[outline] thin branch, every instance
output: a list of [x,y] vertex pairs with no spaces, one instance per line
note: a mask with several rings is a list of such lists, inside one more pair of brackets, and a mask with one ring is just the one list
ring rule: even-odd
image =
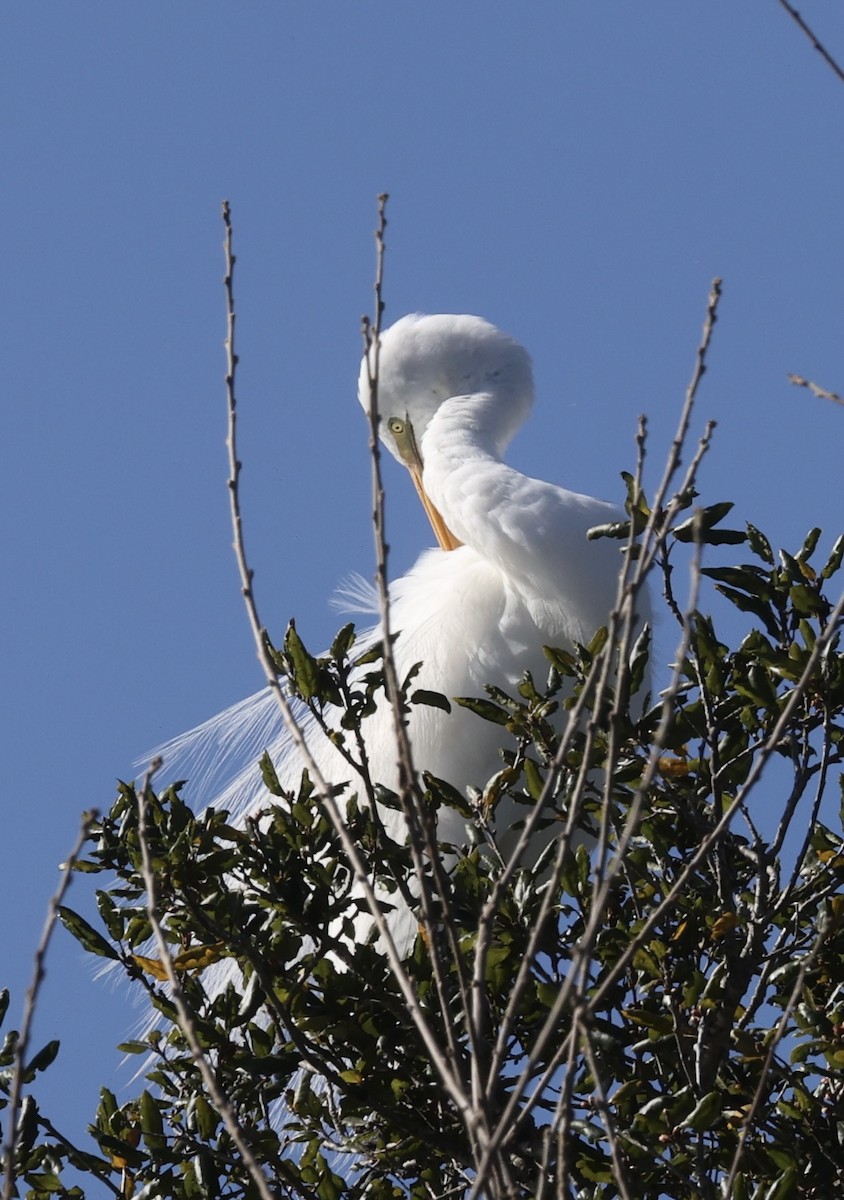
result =
[[[387,563],[389,550],[386,534],[385,494],[381,469],[379,392],[380,341],[384,308],[383,290],[388,194],[378,196],[378,221],[375,233],[376,247],[376,269],[374,285],[375,316],[373,322],[364,316],[362,323],[368,390],[369,447],[372,472],[373,520],[376,560],[376,580],[383,645],[384,679],[392,712],[399,773],[398,795],[406,825],[417,882],[423,926],[429,935],[429,956],[447,1044],[448,1058],[456,1069],[460,1057],[435,930],[439,923],[446,929],[472,1045],[478,1046],[478,1032],[474,1025],[464,961],[459,945],[449,899],[450,887],[437,842],[436,826],[423,801],[415,768],[394,653]],[[440,912],[434,916],[434,897],[426,865],[431,867],[441,903]],[[479,1114],[474,1106],[466,1128],[470,1138],[475,1139]]]
[[[177,1011],[179,1027],[185,1038],[216,1110],[219,1114],[254,1183],[261,1200],[278,1200],[269,1186],[229,1100],[220,1086],[217,1077],[200,1044],[193,1016],[188,1008],[159,917],[157,882],[150,858],[147,827],[151,777],[160,766],[160,760],[154,760],[146,772],[142,785],[137,793],[138,807],[138,836],[141,853],[141,871],[147,893],[146,910],[159,955],[170,985],[170,996]],[[293,1172],[287,1182],[293,1187],[301,1186]],[[282,1167],[291,1170],[285,1163]]]
[[664,503],[673,479],[679,467],[697,393],[701,381],[707,369],[707,358],[715,325],[717,321],[723,283],[721,277],[716,277],[712,282],[708,297],[706,314],[701,337],[696,354],[692,376],[686,391],[684,402],[677,430],[669,452],[663,477],[653,498],[652,514],[656,513]]
[[17,1138],[23,1079],[32,1026],[39,994],[46,972],[45,966],[47,953],[63,899],[73,879],[73,870],[98,815],[94,809],[83,814],[81,827],[76,842],[66,863],[62,864],[62,875],[57,889],[50,901],[43,931],[34,956],[32,978],[26,993],[21,1026],[16,1043],[8,1104],[7,1137],[3,1152],[4,1174],[2,1200],[10,1200],[15,1190],[15,1145]]
[[827,63],[841,82],[844,83],[844,70],[820,41],[795,8],[786,0],[778,0],[781,5],[805,34],[815,49]]
[[826,389],[802,376],[795,374],[788,374],[787,378],[793,385],[805,388],[811,391],[813,395],[818,398],[827,399],[844,406],[844,397],[830,390]]
[[595,1109],[603,1124],[605,1129],[613,1166],[613,1183],[617,1187],[621,1200],[632,1200],[631,1193],[628,1187],[621,1150],[617,1136],[605,1085],[602,1078],[599,1064],[592,1045],[588,1025],[581,1025],[581,1045],[593,1079],[596,1096]]
[[[650,756],[634,798],[614,860],[606,872],[591,906],[590,919],[573,956],[572,968],[567,975],[530,1052],[527,1066],[511,1095],[500,1124],[502,1128],[512,1127],[527,1116],[560,1066],[565,1055],[564,1047],[552,1055],[532,1093],[522,1108],[518,1108],[527,1087],[529,1072],[538,1062],[559,1024],[561,1016],[576,989],[576,979],[585,974],[615,879],[622,868],[625,850],[636,827],[640,808],[651,784],[671,718],[672,705],[681,676],[681,666],[690,635],[695,596],[693,592],[671,683],[663,694],[663,717],[652,746]],[[645,942],[651,926],[646,923],[600,988],[589,995],[588,1010],[594,1013],[607,989],[623,972],[636,951]],[[664,900],[652,924],[666,912]],[[678,886],[669,895],[676,897],[682,889]]]
[[[795,858],[789,882],[776,899],[776,907],[780,912],[784,910],[794,891],[811,846],[812,834],[815,829],[826,787],[832,750],[830,713],[826,712],[824,716],[824,737],[816,783],[814,799],[801,846]],[[790,795],[786,809],[780,821],[769,856],[771,861],[779,854],[796,808],[796,802],[792,804]],[[796,785],[792,794],[797,793],[798,799],[802,798],[804,790]]]
[[723,1195],[727,1197],[732,1196],[732,1190],[741,1162],[745,1145],[762,1099],[764,1086],[771,1068],[776,1049],[786,1034],[788,1022],[802,992],[805,978],[829,934],[831,922],[828,917],[823,923],[809,951],[802,961],[789,998],[771,1037],[760,1074],[759,1082],[751,1103],[746,1112],[727,1179],[723,1185]]
[[[600,696],[608,685],[610,656],[621,611],[626,599],[629,629],[634,590],[641,586],[680,509],[677,495],[664,509],[667,493],[679,468],[697,392],[704,373],[722,289],[722,279],[716,278],[711,285],[703,329],[690,382],[687,388],[677,430],[642,538],[642,550],[626,596],[624,580],[620,584],[623,596],[610,618],[608,640],[603,654],[592,666],[602,672],[595,695]],[[656,770],[672,716],[672,704],[680,685],[683,658],[690,639],[697,573],[693,572],[692,598],[683,621],[680,647],[676,656],[674,674],[669,688],[663,693],[663,715],[641,781],[632,802],[614,861],[605,872],[592,905],[590,922],[579,943],[575,962],[584,967],[600,928],[600,919],[622,866],[625,851],[637,827],[640,811]],[[531,1066],[537,1062],[556,1029],[563,1010],[570,1003],[578,970],[570,970],[530,1052],[528,1063],[510,1096],[487,1151],[484,1162],[533,1107],[564,1057],[562,1048],[553,1056],[537,1086],[520,1111],[520,1107],[528,1085]],[[712,433],[709,425],[683,480],[680,495],[690,487]],[[500,1070],[507,1025],[506,1017],[498,1036],[493,1066]],[[519,973],[514,991],[523,987],[535,945],[531,942]],[[589,685],[572,712],[566,733],[568,737],[579,718]],[[543,901],[534,937],[545,921],[552,889],[548,889]],[[616,979],[624,970],[636,947],[632,945],[612,976]],[[562,848],[558,851],[554,878],[559,878]],[[556,762],[567,752],[565,735]],[[597,996],[592,996],[589,1001],[592,1012],[597,1006]],[[566,832],[570,832],[574,814],[570,812]],[[589,758],[589,746],[584,751],[584,764]],[[638,947],[644,939],[644,934],[635,940]],[[529,820],[522,834],[522,839],[531,824]],[[594,738],[594,728],[588,731]]]
[[235,258],[232,248],[232,231],[230,205],[225,201],[222,212],[226,234],[225,241],[227,321],[227,363],[226,382],[229,428],[227,440],[230,470],[228,482],[234,539],[234,548],[242,583],[242,591],[258,656],[268,687],[275,698],[291,740],[309,773],[317,795],[353,869],[393,974],[407,1004],[409,1013],[425,1045],[432,1062],[456,1107],[465,1116],[472,1108],[462,1088],[459,1078],[442,1052],[437,1037],[425,1016],[403,964],[389,926],[368,877],[366,867],[343,819],[338,802],[313,756],[287,697],[280,684],[266,628],[261,623],[252,585],[253,575],[246,557],[239,500],[239,479],[241,464],[237,457],[236,434],[236,367],[238,361],[234,344],[235,316],[233,289],[233,273]]
[[774,727],[759,752],[735,798],[686,864],[670,890],[649,916],[639,932],[636,946],[631,943],[606,975],[592,997],[595,1005],[599,1004],[627,967],[635,952],[640,940],[644,941],[672,909],[675,901],[693,876],[697,868],[721,838],[736,811],[744,804],[749,793],[759,780],[768,761],[777,750],[798,706],[810,684],[822,654],[836,633],[838,626],[844,615],[844,593],[820,633],[801,674],[786,702]]

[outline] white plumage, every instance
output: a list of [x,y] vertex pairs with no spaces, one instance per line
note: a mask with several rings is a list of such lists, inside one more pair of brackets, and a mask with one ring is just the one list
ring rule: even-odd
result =
[[[413,685],[454,696],[482,696],[488,683],[512,692],[527,669],[541,682],[548,671],[542,645],[570,646],[573,641],[587,642],[608,617],[615,601],[621,558],[616,541],[587,541],[588,528],[623,518],[612,505],[521,474],[500,460],[509,442],[529,413],[534,399],[530,356],[517,342],[477,316],[405,316],[382,334],[378,358],[378,404],[381,436],[387,448],[410,468],[442,545],[458,547],[426,550],[411,570],[391,585],[391,620],[399,678],[418,662],[423,664]],[[204,781],[194,794],[241,817],[266,806],[268,798],[255,762],[268,749],[283,784],[296,786],[303,766],[283,729],[274,698],[264,690],[161,749],[168,768]],[[501,729],[456,706],[449,715],[434,707],[414,705],[408,725],[415,765],[461,788],[482,787],[500,767]],[[385,702],[363,725],[372,779],[394,789],[398,783],[392,714]],[[314,725],[306,720],[308,745],[328,782],[351,779],[350,769]],[[440,839],[458,843],[465,840],[460,816],[450,810],[441,816]],[[359,398],[367,408],[374,354],[361,366]],[[390,812],[394,836],[403,818]]]

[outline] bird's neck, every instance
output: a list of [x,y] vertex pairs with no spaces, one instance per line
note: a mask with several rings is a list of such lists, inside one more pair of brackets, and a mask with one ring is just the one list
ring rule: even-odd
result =
[[424,466],[423,480],[426,492],[439,510],[448,526],[461,542],[479,549],[483,526],[488,524],[492,509],[507,495],[505,477],[513,471],[501,462],[499,447],[501,440],[501,398],[492,392],[452,398],[442,404],[432,419],[423,437],[420,448]]
[[461,462],[488,460],[500,462],[502,398],[494,393],[480,393],[464,396],[454,397],[442,403],[432,418],[424,434],[420,448],[427,472],[429,463],[440,470],[447,462],[453,466]]
[[495,397],[475,396],[446,401],[433,417],[421,443],[424,489],[455,536],[501,572],[519,594],[541,628],[581,639],[591,637],[596,625],[593,593],[598,586],[601,596],[613,597],[618,567],[617,559],[585,538],[589,528],[621,517],[613,505],[522,474],[501,461],[496,435],[501,426],[495,422]]

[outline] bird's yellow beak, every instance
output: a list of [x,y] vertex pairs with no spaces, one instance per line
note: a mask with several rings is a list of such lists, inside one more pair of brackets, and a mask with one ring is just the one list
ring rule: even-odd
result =
[[388,419],[388,427],[392,435],[401,458],[409,472],[438,542],[441,548],[446,551],[452,551],[463,544],[453,535],[436,507],[427,495],[422,482],[423,465],[411,423],[405,419],[394,417]]

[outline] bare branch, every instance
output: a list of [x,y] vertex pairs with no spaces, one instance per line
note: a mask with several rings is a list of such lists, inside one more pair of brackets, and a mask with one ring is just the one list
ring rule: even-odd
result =
[[9,1200],[15,1192],[15,1145],[17,1137],[23,1079],[32,1026],[39,994],[46,972],[46,957],[64,897],[72,881],[74,868],[98,814],[93,810],[83,814],[81,827],[75,844],[67,860],[61,867],[62,875],[57,889],[50,901],[43,931],[34,955],[32,979],[26,993],[21,1026],[15,1048],[8,1105],[7,1135],[3,1153],[4,1174],[2,1200]]
[[581,1027],[580,1035],[582,1048],[594,1081],[595,1091],[595,1107],[605,1129],[613,1165],[613,1182],[618,1189],[621,1200],[632,1200],[627,1183],[622,1154],[616,1132],[605,1085],[602,1079],[600,1067],[591,1042],[589,1029],[587,1025]]
[[[612,648],[621,610],[626,610],[628,631],[631,623],[634,588],[640,587],[679,510],[677,497],[663,509],[668,491],[680,465],[697,391],[705,370],[721,292],[721,279],[714,279],[709,295],[703,330],[677,430],[642,539],[642,548],[633,578],[628,585],[621,579],[622,598],[610,618],[610,635],[603,655],[593,664],[593,672],[601,670],[597,696],[608,686]],[[598,881],[589,926],[580,940],[576,960],[582,969],[588,961],[612,887],[623,865],[624,852],[638,824],[640,810],[654,776],[672,713],[672,704],[681,682],[681,664],[689,641],[699,572],[693,570],[692,596],[682,623],[681,644],[676,655],[673,679],[663,695],[663,714],[641,781],[630,809],[615,857]],[[561,1014],[571,1001],[579,971],[572,966],[531,1050],[527,1065],[511,1094],[487,1153],[488,1158],[502,1138],[529,1112],[566,1055],[563,1047],[552,1057],[538,1086],[520,1111],[520,1105],[528,1084],[531,1064],[537,1062],[558,1025]],[[709,444],[710,425],[685,475],[680,494],[691,486],[700,461]],[[516,982],[514,993],[526,985],[528,966],[536,947],[532,941]],[[499,1033],[493,1066],[500,1070],[508,1022],[506,1018]],[[588,684],[577,706],[573,709],[567,731],[568,737],[579,718],[589,689]],[[534,938],[547,918],[553,889],[547,889]],[[613,974],[617,979],[641,942],[638,937]],[[553,870],[558,879],[564,847],[560,847]],[[560,763],[568,747],[565,734],[557,757]],[[566,832],[570,832],[574,814],[570,812]],[[589,759],[589,743],[584,751],[584,764]],[[597,1006],[597,995],[590,998],[592,1010]],[[522,839],[532,826],[528,820]],[[627,562],[633,557],[628,551]]]
[[[436,827],[424,804],[415,767],[395,660],[390,615],[389,577],[387,568],[389,548],[386,536],[385,494],[381,469],[380,414],[378,400],[380,341],[384,308],[383,291],[388,194],[378,196],[378,221],[375,233],[376,247],[376,269],[374,285],[375,317],[361,319],[369,393],[368,398],[369,448],[372,471],[373,519],[376,560],[376,581],[381,627],[385,684],[392,711],[399,772],[399,798],[406,824],[418,887],[423,926],[428,934],[428,947],[450,1060],[456,1067],[460,1059],[445,982],[445,972],[435,934],[437,920],[443,925],[447,934],[461,992],[461,1001],[473,1045],[478,1046],[477,1031],[473,1023],[474,1010],[469,1001],[469,989],[463,956],[459,947],[449,899],[450,885],[438,846]],[[434,915],[434,894],[426,866],[430,866],[441,903],[436,921]],[[475,1138],[478,1112],[476,1105],[466,1127],[470,1137]]]
[[707,309],[701,338],[696,354],[692,376],[686,391],[684,403],[675,437],[669,452],[663,477],[653,499],[652,506],[654,513],[664,504],[672,481],[679,467],[694,404],[699,386],[707,367],[707,357],[718,315],[723,283],[721,277],[716,277],[712,282],[707,304]]
[[841,82],[844,82],[844,70],[820,41],[795,8],[786,0],[778,0],[781,5],[805,34],[815,49],[827,63]]
[[727,1197],[732,1195],[732,1190],[741,1162],[746,1141],[751,1131],[755,1117],[762,1099],[765,1083],[771,1068],[776,1050],[787,1031],[789,1019],[801,995],[806,975],[829,935],[831,922],[828,918],[823,923],[808,954],[802,960],[790,995],[768,1045],[762,1070],[760,1071],[759,1082],[751,1103],[747,1108],[728,1176],[722,1186],[722,1194]]
[[806,388],[812,392],[816,397],[830,400],[839,404],[844,405],[844,398],[838,394],[822,387],[810,380],[796,374],[789,374],[787,377],[789,381],[796,386]]
[[311,777],[318,797],[352,867],[393,973],[402,992],[412,1019],[424,1042],[443,1084],[460,1112],[464,1115],[472,1108],[458,1075],[440,1048],[436,1035],[425,1016],[403,964],[389,926],[368,877],[366,867],[344,821],[338,802],[313,756],[287,697],[280,684],[267,632],[259,617],[252,584],[253,576],[246,557],[239,500],[239,478],[241,465],[237,457],[235,375],[237,363],[234,340],[235,314],[233,291],[234,260],[230,206],[225,201],[222,212],[226,235],[225,241],[227,321],[227,364],[226,383],[229,427],[228,440],[230,472],[228,483],[230,496],[235,552],[242,583],[242,590],[259,661],[264,671],[266,682],[277,703],[289,735]]
[[[159,917],[157,883],[150,856],[147,828],[151,778],[162,762],[155,759],[147,771],[141,787],[137,792],[138,808],[138,835],[142,861],[141,870],[147,893],[147,913],[160,958],[170,984],[170,994],[178,1015],[178,1025],[186,1040],[212,1101],[236,1147],[262,1200],[277,1200],[269,1186],[229,1100],[220,1086],[215,1073],[199,1042],[193,1017],[187,1005]],[[293,1172],[287,1182],[294,1186],[298,1183]]]

